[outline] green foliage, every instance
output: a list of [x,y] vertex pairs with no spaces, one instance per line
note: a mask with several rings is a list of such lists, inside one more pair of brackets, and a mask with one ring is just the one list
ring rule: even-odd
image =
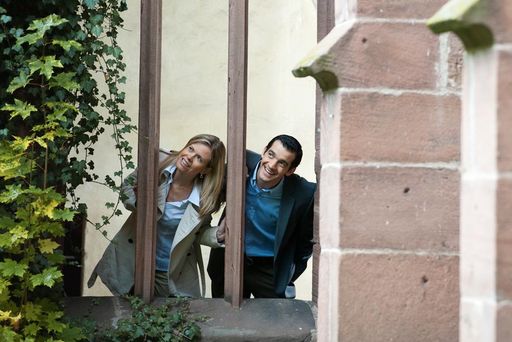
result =
[[[13,0],[3,0],[0,5],[0,156],[0,341],[78,341],[86,338],[81,331],[64,322],[59,300],[62,296],[62,266],[65,259],[60,244],[66,233],[66,224],[73,221],[76,214],[87,209],[75,195],[75,189],[86,182],[102,183],[117,191],[122,180],[125,169],[134,167],[129,146],[124,137],[135,129],[122,107],[125,95],[117,86],[126,80],[122,75],[126,65],[122,62],[122,52],[117,43],[117,31],[122,25],[120,12],[126,8],[125,0],[44,0],[28,2]],[[107,126],[111,127],[118,152],[120,170],[103,182],[93,172],[94,164],[89,158],[94,152],[94,145]],[[107,204],[112,212],[96,227],[101,228],[112,216],[119,214],[119,201]],[[100,92],[96,75],[101,75],[100,80],[105,83],[106,92]],[[104,108],[105,115],[98,114],[97,108]]]
[[[122,75],[126,66],[123,61],[122,49],[117,44],[118,31],[122,26],[121,12],[126,9],[126,0],[43,0],[28,4],[13,0],[4,0],[0,8],[0,74],[0,122],[7,123],[0,128],[0,138],[19,139],[19,144],[28,145],[27,136],[34,145],[30,147],[31,165],[17,159],[22,155],[10,153],[0,168],[15,169],[23,164],[25,173],[31,169],[47,169],[46,182],[71,198],[73,209],[84,212],[86,207],[75,194],[75,189],[86,181],[102,184],[118,192],[127,169],[133,169],[132,149],[125,137],[136,129],[122,106],[125,100],[125,94],[120,87],[127,79]],[[95,164],[89,157],[94,154],[94,145],[106,128],[110,126],[119,161],[119,171],[101,180],[94,170]],[[108,215],[103,215],[102,222],[92,224],[101,230],[115,215],[120,215],[120,201],[116,200]],[[35,173],[32,180],[34,184],[42,185],[43,180],[40,173]],[[100,82],[104,83],[105,92],[100,92]],[[98,108],[106,109],[100,114]]]
[[131,297],[130,302],[132,309],[131,318],[119,320],[116,327],[114,328],[101,331],[95,336],[94,341],[109,342],[165,341],[181,342],[182,341],[195,341],[199,340],[201,335],[199,326],[194,322],[198,320],[190,316],[188,308],[188,302],[184,299],[168,299],[163,305],[159,306],[145,304],[142,300],[137,297]]

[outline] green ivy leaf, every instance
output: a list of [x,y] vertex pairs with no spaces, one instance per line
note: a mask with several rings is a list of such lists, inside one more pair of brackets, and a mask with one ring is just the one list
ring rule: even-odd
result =
[[36,107],[30,104],[20,100],[16,99],[14,99],[15,104],[7,104],[3,106],[0,110],[10,111],[10,117],[13,118],[19,115],[20,116],[24,119],[25,119],[33,112],[37,111]]
[[55,220],[62,221],[69,221],[69,222],[73,221],[74,215],[77,213],[69,209],[57,209],[53,211],[53,217],[51,217]]
[[63,66],[60,61],[55,59],[55,56],[45,56],[41,59],[33,60],[29,62],[30,74],[31,75],[38,71],[42,76],[43,74],[48,81],[53,74],[55,68],[62,68]]
[[2,233],[4,234],[0,234],[0,248],[11,247],[12,244],[11,239],[11,234],[7,233]]
[[23,311],[25,312],[25,318],[30,322],[36,322],[41,320],[43,311],[41,305],[36,304],[29,302],[23,307]]
[[7,89],[7,92],[11,94],[16,90],[20,88],[23,88],[29,83],[30,79],[26,73],[22,70],[19,75],[20,76],[15,77],[10,83]]
[[103,28],[102,27],[98,25],[94,25],[91,30],[91,32],[95,37],[99,37],[103,31]]
[[27,149],[33,141],[33,139],[29,136],[23,138],[19,137],[15,137],[11,144],[13,151],[22,152],[26,151]]
[[31,205],[34,210],[34,214],[38,216],[44,217],[53,218],[54,211],[55,209],[60,203],[59,201],[51,199],[52,200],[43,199],[39,198],[37,199],[31,203]]
[[65,232],[64,228],[60,222],[41,222],[34,230],[34,235],[46,234],[50,234],[53,236],[57,237],[64,236]]
[[8,287],[12,284],[11,283],[8,279],[2,278],[0,278],[0,294],[1,294],[5,293],[9,291]]
[[90,9],[92,9],[97,5],[98,1],[99,0],[84,0],[84,4]]
[[68,20],[59,16],[55,14],[52,14],[44,18],[35,20],[29,25],[28,30],[31,31],[36,31],[40,32],[44,34],[45,32],[51,28],[68,22]]
[[[74,105],[69,103],[63,102],[49,102],[45,104],[47,108],[48,108],[53,111],[47,114],[47,120],[51,122],[58,121],[62,122],[66,122],[68,120],[66,116],[64,115],[69,111],[76,113],[80,112],[79,111]],[[67,130],[66,133],[68,133]]]
[[113,56],[117,58],[121,57],[122,53],[122,49],[120,47],[116,46],[113,50]]
[[55,129],[53,133],[54,137],[63,137],[61,138],[71,137],[72,135],[72,134],[68,132],[68,131],[61,127],[59,127]]
[[23,36],[18,37],[16,42],[16,46],[18,47],[25,43],[28,43],[29,45],[33,45],[37,42],[43,39],[44,33],[40,32],[36,32],[34,33],[30,33]]
[[33,287],[39,286],[41,285],[49,287],[53,287],[56,281],[60,280],[62,278],[62,274],[60,270],[56,267],[49,267],[51,268],[44,269],[42,273],[33,275],[30,278],[31,283]]
[[46,327],[48,331],[58,332],[59,333],[63,332],[67,325],[59,321],[62,318],[63,314],[62,312],[50,312],[47,317],[46,320]]
[[0,158],[0,177],[4,177],[5,180],[7,180],[18,177],[23,177],[29,173],[36,167],[28,160],[24,158],[18,159],[8,159]]
[[[36,337],[38,333],[41,329],[41,327],[39,324],[35,323],[30,323],[23,328],[23,333],[27,336],[29,336]],[[28,339],[24,340],[27,341],[27,340]]]
[[66,326],[63,330],[59,337],[62,341],[70,342],[86,340],[87,338],[80,328],[76,327],[72,327]]
[[14,228],[12,228],[9,232],[11,236],[10,237],[11,242],[10,247],[12,247],[15,245],[25,242],[29,237],[29,231],[28,231],[22,226],[19,225]]
[[101,25],[104,19],[104,15],[100,14],[95,14],[97,15],[93,15],[90,19],[90,22],[95,25]]
[[51,254],[46,256],[46,257],[50,265],[61,265],[66,259],[66,257],[60,253],[55,253]]
[[8,277],[9,278],[13,276],[23,277],[23,276],[28,268],[28,265],[20,263],[6,257],[5,261],[1,262],[0,263],[0,272],[4,277]]
[[13,185],[8,185],[6,186],[6,190],[4,192],[0,193],[0,203],[11,203],[15,201],[20,195],[24,194],[24,190],[20,184],[15,184]]
[[12,330],[12,328],[8,326],[0,326],[0,337],[5,341],[18,341],[22,339],[22,337]]
[[54,39],[52,42],[53,45],[57,45],[64,49],[67,53],[71,48],[73,48],[77,50],[82,50],[82,45],[78,42],[74,40],[60,40]]
[[12,19],[12,17],[7,15],[1,15],[0,18],[0,22],[4,24],[5,24],[9,23]]
[[80,85],[72,79],[75,75],[75,73],[73,72],[63,72],[65,73],[60,73],[56,75],[50,79],[49,84],[50,88],[57,87],[61,87],[71,92],[80,89]]
[[43,239],[39,241],[39,248],[42,253],[50,254],[54,252],[53,251],[59,247],[59,244],[54,241],[50,239]]

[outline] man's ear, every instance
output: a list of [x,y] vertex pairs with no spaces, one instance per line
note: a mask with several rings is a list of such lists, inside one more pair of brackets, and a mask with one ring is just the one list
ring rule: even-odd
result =
[[285,175],[288,176],[292,175],[294,173],[296,169],[296,167],[292,167],[294,168],[291,168],[287,171]]

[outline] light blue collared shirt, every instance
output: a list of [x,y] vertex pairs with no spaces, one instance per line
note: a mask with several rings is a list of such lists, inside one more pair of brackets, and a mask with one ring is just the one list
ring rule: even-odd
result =
[[[166,202],[162,215],[157,224],[156,266],[157,271],[168,271],[169,263],[170,252],[178,225],[189,203],[199,206],[200,200],[201,185],[196,181],[188,198],[182,201]],[[165,192],[167,195],[173,180],[173,174],[176,169],[176,165],[171,165],[162,171],[166,177],[166,188]]]
[[249,256],[261,256],[270,257],[274,256],[274,245],[283,187],[283,179],[274,188],[268,189],[262,189],[257,185],[256,176],[261,163],[258,163],[252,175],[246,182],[245,230],[245,253]]

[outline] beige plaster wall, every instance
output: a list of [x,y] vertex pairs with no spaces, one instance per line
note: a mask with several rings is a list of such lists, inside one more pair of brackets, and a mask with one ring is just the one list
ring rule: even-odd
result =
[[[280,133],[292,134],[301,141],[304,151],[304,159],[296,172],[314,182],[315,86],[313,79],[296,79],[290,72],[295,65],[316,43],[316,2],[312,0],[250,1],[248,112],[247,148],[260,152],[268,140]],[[199,133],[214,133],[226,142],[227,53],[228,1],[164,0],[163,7],[161,147],[178,149],[193,135]],[[139,32],[140,1],[128,0],[129,9],[125,16],[125,29],[121,32],[120,41],[125,53],[125,60],[127,64],[126,109],[136,123],[138,114]],[[85,282],[109,242],[89,224],[86,237],[84,278]],[[80,197],[89,207],[89,218],[94,221],[105,214],[104,203],[114,197],[99,186],[87,185],[80,190]],[[104,139],[97,147],[95,158],[99,174],[108,172],[117,168],[111,141]],[[297,282],[298,298],[311,299],[311,267]],[[84,284],[84,295],[109,295],[109,291],[98,280],[95,286],[89,289]],[[122,217],[114,219],[108,229],[108,235],[112,237],[126,218],[126,214]],[[136,150],[137,138],[134,134],[130,139]],[[203,248],[206,255],[209,249]]]

